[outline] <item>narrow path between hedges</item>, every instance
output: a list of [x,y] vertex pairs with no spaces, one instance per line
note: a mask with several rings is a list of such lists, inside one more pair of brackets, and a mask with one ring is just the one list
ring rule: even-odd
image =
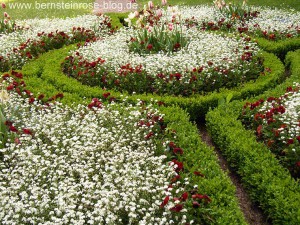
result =
[[213,142],[208,132],[204,123],[199,123],[197,124],[199,132],[199,133],[203,142],[207,144],[209,146],[214,148],[215,153],[216,153],[221,167],[224,172],[227,173],[235,187],[236,187],[236,197],[237,197],[239,201],[239,205],[247,221],[250,225],[268,225],[272,224],[266,221],[267,219],[260,208],[255,204],[251,203],[250,197],[242,185],[240,176],[230,168],[225,158],[222,154],[220,150]]

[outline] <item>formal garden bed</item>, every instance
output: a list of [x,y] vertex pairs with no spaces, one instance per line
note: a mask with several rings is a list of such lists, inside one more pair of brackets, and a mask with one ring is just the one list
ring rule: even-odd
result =
[[[298,11],[247,6],[235,4],[231,5],[216,1],[214,6],[179,7],[155,6],[149,3],[144,10],[130,14],[124,21],[125,27],[116,30],[109,16],[93,16],[89,15],[63,19],[38,19],[14,21],[6,14],[0,26],[0,53],[0,70],[2,74],[1,108],[0,193],[0,219],[3,224],[70,224],[247,224],[235,195],[235,188],[226,173],[222,171],[212,148],[205,145],[200,139],[196,125],[192,121],[198,121],[205,118],[214,141],[221,149],[231,166],[236,169],[252,199],[262,208],[268,220],[275,224],[298,224],[300,220],[299,201],[299,128],[299,109],[296,99],[291,107],[288,103],[298,97],[299,90],[294,82],[299,82],[299,51],[289,52],[299,48],[300,16]],[[273,111],[270,117],[258,107],[264,104],[262,98]],[[279,118],[293,112],[293,127]],[[264,143],[257,142],[254,132]],[[275,139],[278,133],[286,138]],[[276,120],[268,123],[264,118]],[[255,127],[253,132],[245,128]]]

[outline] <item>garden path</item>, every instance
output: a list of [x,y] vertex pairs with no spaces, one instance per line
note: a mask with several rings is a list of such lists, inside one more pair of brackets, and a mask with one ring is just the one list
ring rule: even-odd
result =
[[242,184],[241,179],[238,175],[228,164],[225,158],[222,154],[221,150],[217,148],[213,142],[206,128],[205,124],[201,123],[198,123],[199,134],[201,137],[204,143],[213,148],[214,148],[216,154],[219,160],[219,162],[220,166],[225,173],[227,173],[230,178],[232,183],[235,185],[236,189],[236,195],[239,201],[239,204],[242,211],[248,223],[252,225],[270,225],[270,221],[269,223],[266,218],[267,218],[263,213],[261,209],[255,204],[251,202],[249,194],[246,191]]

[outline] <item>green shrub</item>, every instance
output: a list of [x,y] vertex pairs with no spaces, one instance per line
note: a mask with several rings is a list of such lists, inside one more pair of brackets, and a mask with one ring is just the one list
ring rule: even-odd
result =
[[[218,108],[208,113],[206,117],[208,128],[212,136],[214,141],[222,150],[226,156],[231,166],[235,168],[241,177],[244,184],[247,188],[253,200],[259,204],[274,224],[300,224],[300,188],[299,183],[294,180],[290,175],[287,169],[282,168],[275,157],[265,145],[256,141],[256,137],[253,131],[246,130],[238,119],[242,112],[245,101],[235,101],[229,104],[223,104]],[[283,83],[259,96],[258,96],[247,101],[253,101],[270,96],[281,96],[285,91],[286,87],[290,86],[294,82],[300,82],[300,49],[295,52],[288,52],[286,59],[286,64],[290,66],[292,76]]]
[[[160,110],[164,115],[165,122],[168,124],[168,129],[176,130],[177,144],[183,149],[184,153],[181,160],[184,164],[184,172],[183,176],[191,177],[191,182],[197,184],[199,190],[211,197],[212,201],[209,206],[211,211],[205,211],[205,208],[198,210],[200,214],[202,209],[210,216],[206,218],[207,220],[207,224],[247,224],[239,208],[238,203],[235,197],[235,189],[227,176],[222,172],[220,167],[217,162],[218,160],[212,149],[203,143],[200,138],[197,127],[189,121],[189,117],[186,112],[178,107],[161,107]],[[193,175],[194,170],[202,173],[204,177]]]
[[298,38],[294,38],[277,41],[271,41],[267,40],[264,38],[254,38],[256,39],[258,44],[263,50],[274,54],[278,57],[283,61],[284,60],[286,55],[289,51],[293,51],[300,48],[300,37],[296,37]]
[[[277,85],[284,74],[284,65],[272,54],[264,52],[263,54],[264,62],[264,67],[271,71],[263,73],[256,81],[251,81],[244,84],[242,86],[231,89],[221,89],[219,92],[215,91],[204,96],[200,95],[194,95],[188,98],[186,97],[160,96],[151,94],[141,95],[131,95],[128,97],[130,101],[136,101],[136,99],[140,99],[149,102],[152,98],[162,102],[166,105],[177,105],[187,110],[190,115],[192,120],[203,118],[208,110],[217,106],[219,99],[225,98],[229,95],[232,95],[232,99],[242,99],[260,94],[264,91]],[[43,55],[35,61],[27,64],[23,67],[23,73],[25,78],[35,76],[39,77],[50,85],[54,86],[57,92],[74,93],[80,97],[76,100],[65,97],[62,101],[65,103],[70,104],[74,102],[82,102],[84,97],[88,98],[101,97],[103,93],[109,91],[111,95],[118,99],[122,94],[120,93],[95,87],[90,87],[82,84],[76,80],[68,77],[62,73],[62,70],[60,64],[67,55],[70,49],[74,48],[74,46],[69,46],[58,50],[52,51]],[[41,92],[43,92],[43,87],[41,87]]]

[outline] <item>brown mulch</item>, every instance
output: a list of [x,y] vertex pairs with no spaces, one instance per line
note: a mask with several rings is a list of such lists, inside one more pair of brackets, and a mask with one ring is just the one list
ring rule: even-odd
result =
[[225,173],[227,173],[235,187],[236,187],[236,197],[237,197],[239,201],[239,205],[247,221],[250,225],[269,225],[272,224],[268,222],[265,215],[263,213],[261,209],[255,204],[251,202],[249,194],[246,192],[241,182],[241,179],[237,173],[232,170],[229,166],[226,160],[219,149],[216,147],[207,131],[207,130],[204,124],[198,124],[199,133],[204,143],[206,143],[208,146],[213,147],[218,157],[220,166]]

